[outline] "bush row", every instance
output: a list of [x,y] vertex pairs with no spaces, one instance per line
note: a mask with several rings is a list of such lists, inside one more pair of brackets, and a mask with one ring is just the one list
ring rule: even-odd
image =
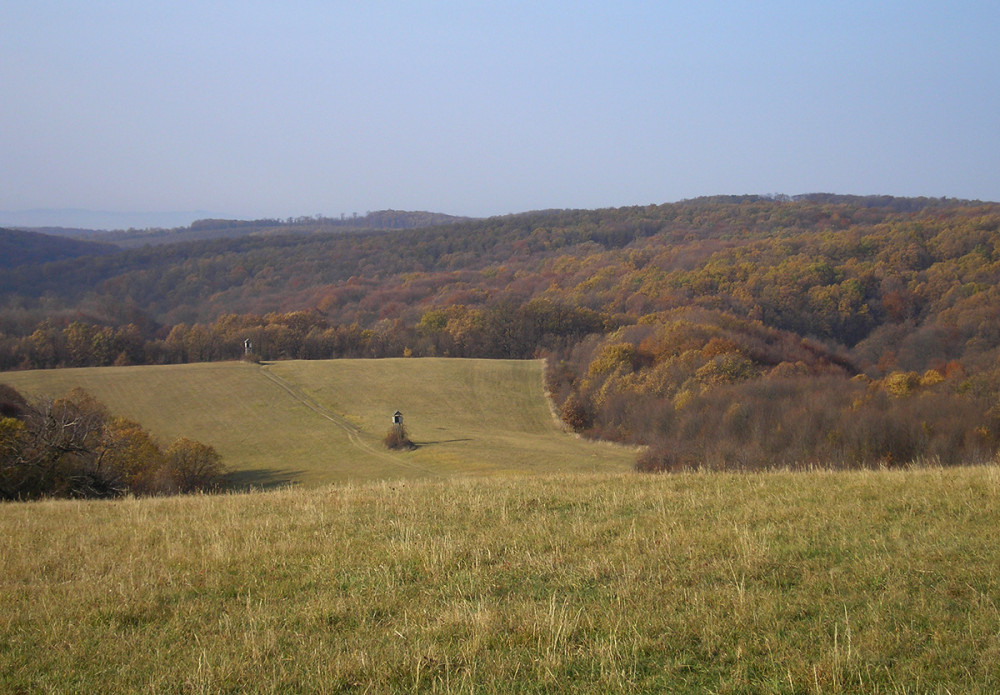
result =
[[160,447],[145,429],[128,418],[111,416],[103,405],[84,391],[76,388],[64,397],[30,402],[9,386],[0,384],[0,499],[21,500],[45,497],[106,498],[128,494],[157,495],[212,490],[220,484],[224,469],[219,455],[211,446],[181,437],[165,448]]

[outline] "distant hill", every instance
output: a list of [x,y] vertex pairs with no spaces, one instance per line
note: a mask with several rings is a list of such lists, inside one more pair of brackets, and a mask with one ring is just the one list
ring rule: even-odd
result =
[[371,220],[288,220],[273,227],[244,222],[204,221],[188,229],[209,235],[230,229],[242,237],[145,246],[118,253],[25,265],[0,275],[0,369],[212,361],[241,357],[248,338],[260,359],[431,356],[507,358],[551,357],[547,385],[565,422],[586,435],[654,446],[651,468],[897,465],[920,459],[948,464],[989,460],[1000,453],[1000,329],[1000,204],[946,199],[811,194],[803,196],[719,196],[667,204],[593,210],[549,210],[414,228],[369,229],[362,224],[405,224],[412,213]]
[[349,231],[399,230],[445,225],[474,219],[424,211],[399,211],[390,209],[349,216],[327,217],[321,215],[247,220],[210,217],[199,218],[189,224],[180,222],[201,213],[151,213],[147,214],[101,213],[75,210],[57,211],[42,210],[19,213],[0,212],[0,223],[12,229],[56,236],[99,241],[127,248],[183,242],[295,233],[315,234]]
[[213,215],[205,211],[134,212],[104,211],[77,209],[34,209],[14,211],[0,211],[0,226],[11,228],[20,228],[38,231],[52,230],[53,234],[63,235],[78,231],[108,230],[134,228],[174,227],[187,225],[194,220]]
[[21,266],[46,263],[88,256],[106,255],[118,251],[114,245],[20,230],[0,229],[0,268],[13,268]]
[[365,230],[399,230],[446,225],[470,219],[432,212],[384,210],[368,213],[363,216],[343,216],[336,218],[320,216],[303,216],[284,219],[270,218],[251,220],[223,219],[200,219],[185,227],[137,229],[91,232],[90,238],[129,248],[152,245],[162,245],[181,242],[286,234],[318,234]]
[[[213,320],[222,314],[318,308],[333,320],[369,325],[389,314],[419,321],[416,302],[477,304],[510,287],[520,300],[542,293],[557,275],[564,276],[546,293],[599,311],[610,298],[593,292],[597,287],[580,274],[597,265],[620,269],[608,278],[652,273],[634,266],[661,256],[654,265],[683,283],[681,272],[692,272],[734,243],[758,254],[757,246],[774,244],[779,237],[798,237],[802,243],[821,234],[836,234],[840,239],[886,231],[885,224],[928,223],[948,235],[982,213],[995,217],[1000,206],[942,199],[810,194],[796,197],[716,196],[670,204],[594,210],[549,210],[470,220],[434,213],[387,211],[343,219],[303,217],[286,220],[200,220],[183,229],[112,232],[94,238],[133,249],[109,258],[66,260],[48,268],[27,267],[0,280],[0,294],[32,301],[46,294],[71,309],[86,295],[103,306],[128,302],[158,321],[169,323]],[[767,323],[852,345],[876,324],[865,325],[850,333],[816,323],[787,307],[775,307]],[[729,292],[655,291],[623,285],[616,293],[662,309],[686,303],[685,295],[700,296],[718,306]],[[857,275],[857,266],[803,279],[805,288],[843,282],[842,274]],[[777,300],[768,295],[738,309],[746,313],[756,304],[767,310]],[[795,253],[795,249],[778,245],[773,249],[775,262]],[[869,248],[855,245],[846,252],[861,262]],[[826,260],[833,268],[845,262],[843,250]],[[404,280],[413,272],[426,275],[419,284]],[[881,293],[865,278],[866,292]],[[770,283],[763,282],[752,294],[761,294]],[[593,259],[581,269],[575,269],[588,255]],[[908,243],[896,238],[889,245]],[[572,262],[555,262],[561,255]]]

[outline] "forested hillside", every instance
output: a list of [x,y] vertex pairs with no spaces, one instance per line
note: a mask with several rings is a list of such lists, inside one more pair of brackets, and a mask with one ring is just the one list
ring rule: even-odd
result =
[[36,266],[40,264],[84,256],[92,256],[112,253],[116,250],[112,245],[76,239],[70,239],[42,233],[0,228],[0,271],[20,266]]
[[0,276],[3,302],[0,366],[10,368],[216,360],[239,358],[249,337],[259,358],[425,355],[550,358],[549,386],[568,424],[590,435],[653,445],[641,462],[642,467],[900,464],[921,458],[949,463],[991,458],[1000,440],[996,394],[1000,331],[1000,205],[966,201],[813,195],[795,198],[717,197],[664,205],[589,211],[547,211],[408,230],[271,235],[173,244],[16,268]]

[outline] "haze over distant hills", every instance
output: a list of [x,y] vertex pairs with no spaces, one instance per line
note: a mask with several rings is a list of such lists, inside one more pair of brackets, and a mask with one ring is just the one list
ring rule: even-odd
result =
[[120,250],[113,245],[74,238],[61,238],[57,236],[29,231],[4,229],[0,227],[0,270],[19,266],[52,262],[85,256],[98,256],[110,254]]
[[69,229],[74,231],[85,230],[107,230],[157,228],[168,228],[186,226],[199,219],[225,216],[218,213],[202,211],[132,212],[110,211],[100,211],[77,209],[34,209],[15,211],[0,211],[0,227],[51,228],[56,227]]
[[[159,245],[214,238],[231,238],[293,232],[303,233],[344,231],[350,229],[384,230],[416,228],[450,224],[471,219],[439,213],[422,211],[381,210],[360,215],[356,214],[327,217],[321,215],[240,220],[215,217],[205,217],[203,213],[149,213],[144,215],[150,218],[160,215],[203,215],[192,221],[173,226],[137,225],[104,229],[91,226],[4,224],[0,212],[0,226],[48,235],[92,240],[124,247]],[[106,213],[110,215],[127,215],[127,213]],[[105,213],[89,213],[82,211],[86,214],[99,215]]]

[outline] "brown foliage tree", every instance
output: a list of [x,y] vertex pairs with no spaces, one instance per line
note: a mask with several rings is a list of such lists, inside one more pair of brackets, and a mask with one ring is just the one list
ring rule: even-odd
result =
[[225,471],[221,457],[213,447],[194,440],[182,437],[173,442],[164,454],[167,471],[176,490],[183,493],[209,490],[216,486]]
[[218,484],[223,471],[219,456],[211,447],[186,439],[179,440],[164,454],[148,432],[137,423],[126,418],[110,416],[102,404],[82,390],[76,389],[63,397],[31,404],[11,389],[3,389],[0,396],[4,412],[15,416],[0,417],[0,499],[32,499],[49,496],[66,497],[104,498],[132,494],[148,495],[208,489]]

